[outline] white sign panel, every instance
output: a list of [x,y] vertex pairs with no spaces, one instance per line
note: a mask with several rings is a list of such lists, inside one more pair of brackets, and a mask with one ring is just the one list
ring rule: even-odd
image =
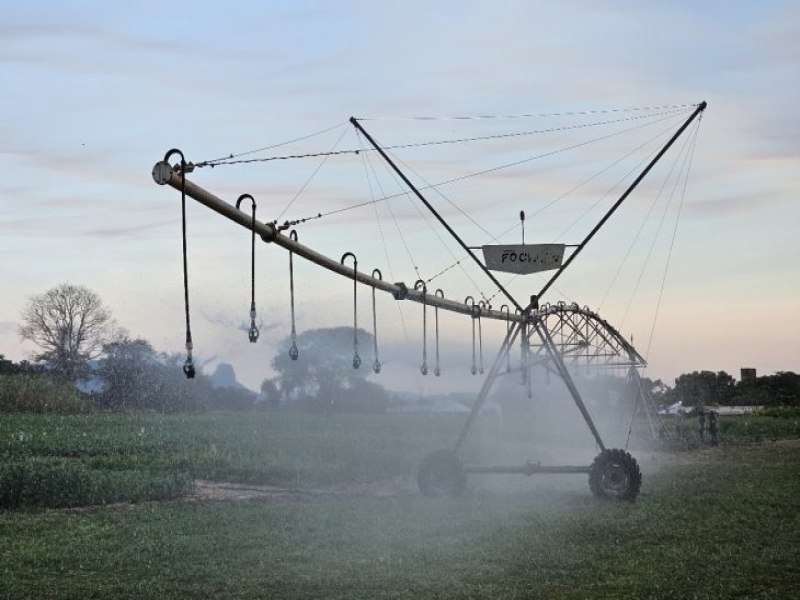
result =
[[486,266],[489,270],[507,272],[519,274],[526,274],[556,269],[562,265],[565,245],[561,244],[531,244],[529,245],[483,245],[482,249]]

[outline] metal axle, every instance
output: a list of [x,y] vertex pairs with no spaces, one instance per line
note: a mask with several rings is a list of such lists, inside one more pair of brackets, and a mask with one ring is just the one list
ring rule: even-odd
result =
[[572,465],[550,466],[543,466],[539,463],[534,461],[529,461],[522,465],[513,465],[507,466],[503,465],[485,466],[464,465],[464,472],[472,474],[522,474],[530,476],[536,474],[563,474],[590,473],[591,466],[576,466]]

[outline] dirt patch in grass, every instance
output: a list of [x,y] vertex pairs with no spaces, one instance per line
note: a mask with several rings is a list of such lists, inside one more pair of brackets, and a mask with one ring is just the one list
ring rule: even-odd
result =
[[335,495],[337,493],[324,490],[307,490],[284,488],[272,486],[254,485],[196,480],[194,490],[186,499],[187,501],[202,502],[260,502],[264,503],[283,502],[294,502],[318,500]]
[[184,499],[190,502],[228,502],[232,503],[245,502],[270,503],[301,502],[309,502],[352,497],[390,498],[409,493],[408,485],[399,478],[394,478],[383,481],[367,484],[342,485],[324,489],[308,489],[286,488],[274,486],[195,480],[193,492]]

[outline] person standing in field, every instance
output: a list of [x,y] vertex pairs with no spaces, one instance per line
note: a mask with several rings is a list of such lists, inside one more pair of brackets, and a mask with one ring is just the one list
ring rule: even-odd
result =
[[717,416],[715,412],[711,411],[708,418],[708,425],[710,440],[711,444],[716,446],[718,443],[718,435]]
[[683,408],[679,408],[676,415],[675,422],[675,432],[677,437],[683,437],[684,433],[685,418],[686,414]]
[[699,437],[701,443],[705,442],[705,438],[706,418],[705,412],[703,408],[698,409],[699,429]]

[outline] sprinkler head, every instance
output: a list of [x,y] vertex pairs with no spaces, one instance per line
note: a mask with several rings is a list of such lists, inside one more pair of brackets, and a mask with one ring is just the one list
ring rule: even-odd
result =
[[291,359],[293,361],[297,360],[299,355],[299,351],[295,343],[293,341],[292,345],[289,350],[289,355]]
[[193,364],[190,358],[187,359],[183,366],[183,370],[187,379],[191,379],[195,378],[195,369]]
[[377,374],[379,374],[381,370],[381,363],[376,358],[373,364],[373,371]]

